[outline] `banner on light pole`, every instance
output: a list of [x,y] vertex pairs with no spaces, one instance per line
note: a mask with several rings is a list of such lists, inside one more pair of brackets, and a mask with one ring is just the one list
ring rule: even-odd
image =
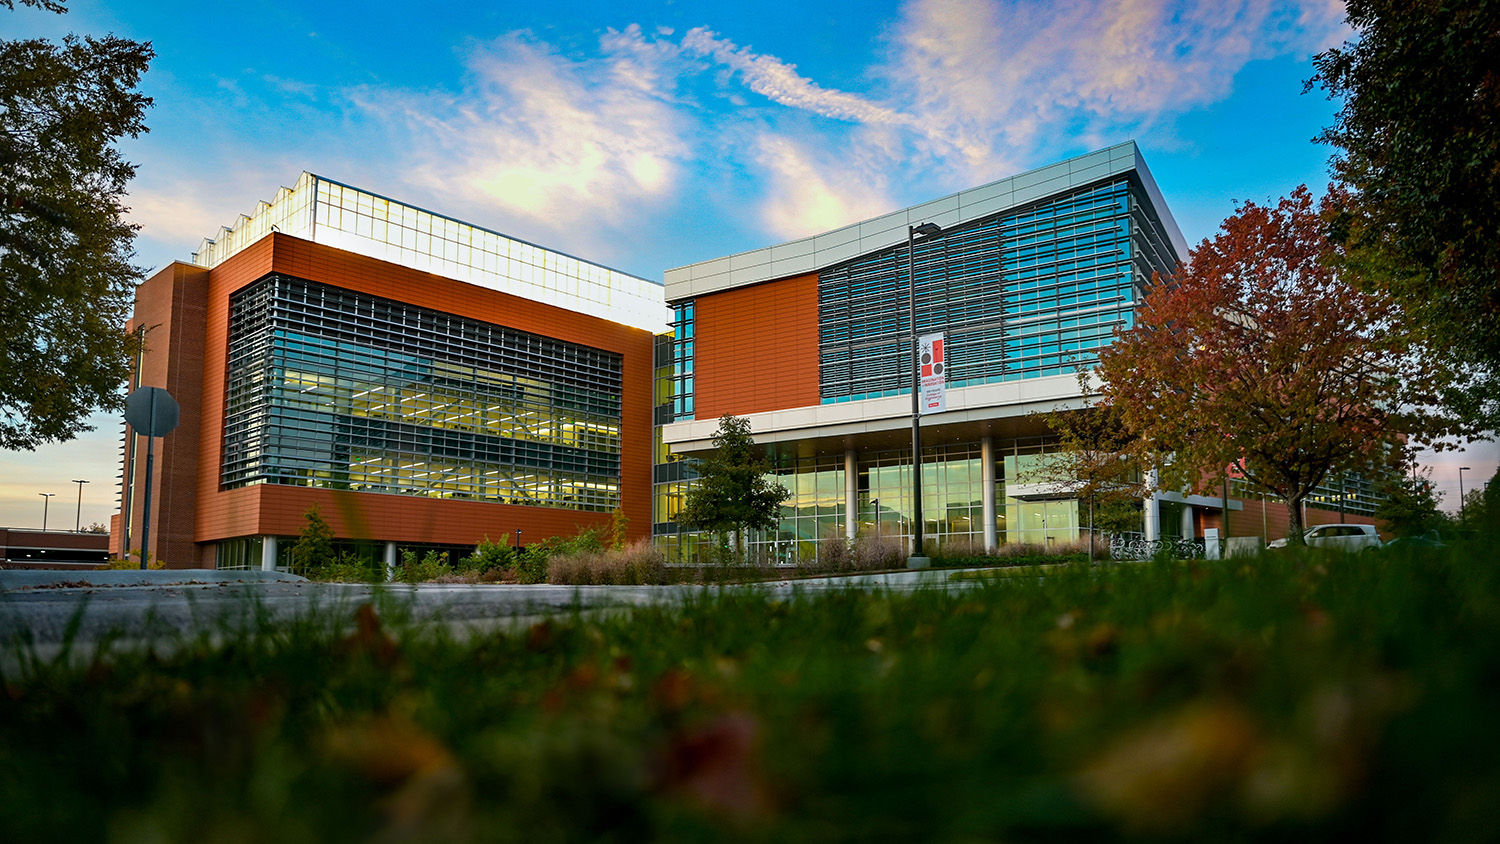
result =
[[946,382],[946,354],[944,333],[922,335],[919,339],[919,357],[921,392],[919,405],[921,414],[941,413],[946,410],[945,386]]

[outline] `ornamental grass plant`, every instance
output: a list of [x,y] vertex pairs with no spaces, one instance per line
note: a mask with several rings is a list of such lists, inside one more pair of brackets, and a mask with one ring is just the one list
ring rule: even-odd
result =
[[547,581],[553,584],[602,585],[626,585],[659,584],[667,582],[667,571],[661,554],[647,539],[619,547],[584,549],[557,554],[548,560]]

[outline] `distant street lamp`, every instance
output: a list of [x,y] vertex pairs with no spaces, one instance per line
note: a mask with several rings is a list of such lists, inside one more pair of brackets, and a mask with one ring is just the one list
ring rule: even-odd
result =
[[55,493],[37,493],[44,498],[44,518],[42,528],[44,532],[47,528],[48,508],[50,504],[50,497],[54,497]]
[[916,319],[914,259],[915,238],[918,234],[926,237],[935,236],[943,231],[936,223],[926,222],[915,226],[909,226],[908,247],[909,313],[912,371],[912,440],[914,511],[914,534],[912,550],[908,562],[908,568],[926,568],[930,563],[923,553],[924,537],[924,519],[922,505],[922,451],[920,425],[921,361]]
[[1471,467],[1459,467],[1458,474],[1460,490],[1460,517],[1461,521],[1465,519],[1465,510],[1466,504],[1464,499],[1463,474],[1464,471],[1472,471]]
[[75,518],[75,532],[81,532],[81,497],[84,484],[90,483],[90,480],[80,480],[76,479],[71,482],[78,484],[78,501],[77,512]]

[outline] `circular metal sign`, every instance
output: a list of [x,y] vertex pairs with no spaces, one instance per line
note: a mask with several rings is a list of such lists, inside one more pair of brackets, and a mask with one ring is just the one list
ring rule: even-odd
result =
[[166,389],[142,386],[131,392],[126,398],[125,419],[138,433],[151,437],[164,436],[174,430],[179,424],[180,406]]

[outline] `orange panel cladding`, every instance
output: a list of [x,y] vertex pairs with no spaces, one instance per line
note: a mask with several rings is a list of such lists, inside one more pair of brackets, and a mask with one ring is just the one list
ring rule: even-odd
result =
[[819,403],[818,307],[818,275],[809,274],[698,297],[695,303],[695,381],[696,419],[712,419],[727,414],[739,415],[815,405]]

